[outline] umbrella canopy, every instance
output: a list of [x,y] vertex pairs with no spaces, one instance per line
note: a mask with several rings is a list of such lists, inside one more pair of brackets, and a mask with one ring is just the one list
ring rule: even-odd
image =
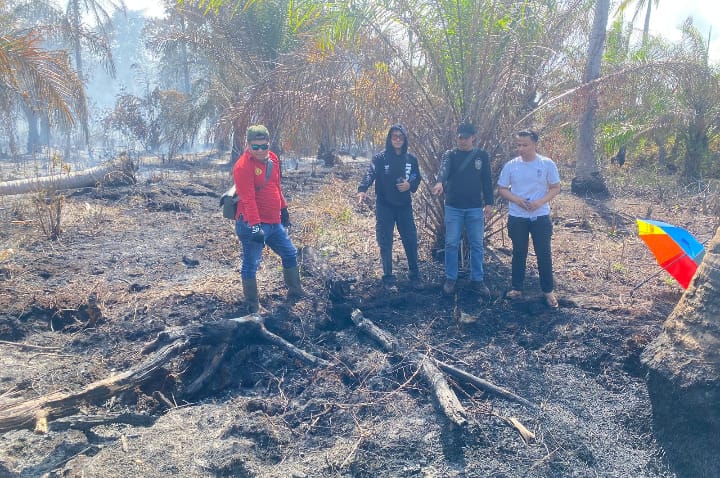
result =
[[704,255],[704,246],[685,229],[659,221],[637,219],[638,231],[640,237],[655,256],[658,263],[686,289],[694,275],[696,270]]

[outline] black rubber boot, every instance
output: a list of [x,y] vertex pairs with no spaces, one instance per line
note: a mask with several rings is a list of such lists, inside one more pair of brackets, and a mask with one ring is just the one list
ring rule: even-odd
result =
[[257,279],[242,278],[242,283],[243,291],[247,305],[249,313],[255,313],[259,311],[259,303],[258,296]]
[[306,295],[302,287],[298,267],[292,267],[283,269],[283,273],[285,282],[288,289],[287,295],[288,299],[298,299],[306,296]]

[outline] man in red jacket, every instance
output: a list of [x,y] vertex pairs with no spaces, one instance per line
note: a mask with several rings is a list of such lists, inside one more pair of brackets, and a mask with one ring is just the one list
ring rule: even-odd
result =
[[246,134],[246,148],[234,165],[233,176],[236,189],[239,199],[237,208],[235,229],[242,246],[242,261],[241,274],[243,290],[250,313],[259,311],[259,305],[256,273],[262,259],[262,254],[265,244],[281,258],[285,282],[288,288],[288,298],[298,298],[304,295],[300,280],[297,262],[297,250],[290,240],[286,229],[290,224],[286,201],[281,190],[280,177],[280,164],[277,155],[269,150],[270,134],[264,125],[255,125],[248,128]]

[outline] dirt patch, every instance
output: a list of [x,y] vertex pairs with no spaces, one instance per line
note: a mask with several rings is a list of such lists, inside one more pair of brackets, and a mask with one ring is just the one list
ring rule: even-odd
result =
[[[688,227],[704,242],[714,231],[716,218],[694,214],[674,204],[666,208],[652,197],[620,197],[601,202],[563,194],[554,202],[554,252],[560,309],[553,312],[542,303],[535,270],[529,272],[527,300],[509,303],[502,296],[509,284],[510,244],[501,214],[489,225],[486,276],[493,298],[483,302],[462,288],[456,299],[441,296],[442,264],[433,258],[432,237],[422,232],[426,217],[419,215],[425,289],[417,293],[408,286],[401,245],[396,241],[400,293],[389,296],[381,290],[373,210],[355,205],[355,189],[365,163],[347,160],[331,169],[308,163],[283,173],[298,247],[308,247],[325,266],[324,270],[302,266],[304,285],[311,296],[296,302],[285,301],[279,262],[268,253],[259,275],[267,329],[331,364],[312,367],[277,347],[250,340],[239,341],[228,348],[209,382],[191,396],[183,393],[211,364],[216,351],[209,347],[190,348],[141,385],[99,401],[82,403],[73,415],[50,422],[47,434],[23,427],[0,434],[0,477],[58,476],[309,477],[342,476],[366,477],[607,476],[666,477],[687,475],[670,460],[656,434],[639,354],[656,335],[682,292],[663,272],[636,288],[658,271],[653,258],[634,232],[634,218],[648,215]],[[230,182],[228,166],[209,157],[162,165],[143,164],[138,185],[80,191],[65,198],[61,238],[51,242],[41,235],[27,197],[1,198],[0,301],[0,399],[6,406],[54,392],[76,392],[92,382],[124,372],[147,358],[142,349],[163,331],[195,324],[210,324],[245,315],[239,279],[239,248],[230,222],[221,217],[217,198]],[[533,409],[451,380],[471,423],[460,429],[447,420],[409,358],[416,352],[427,354],[497,384],[540,406]],[[401,353],[387,354],[353,326],[350,315],[355,308],[398,340]],[[514,416],[536,435],[528,444],[507,421]]]

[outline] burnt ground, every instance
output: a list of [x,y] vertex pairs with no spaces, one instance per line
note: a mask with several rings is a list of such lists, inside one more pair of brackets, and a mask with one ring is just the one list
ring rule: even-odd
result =
[[[485,303],[462,289],[455,299],[441,296],[442,264],[435,259],[424,206],[418,206],[424,291],[407,288],[404,255],[397,241],[398,294],[386,294],[381,288],[372,209],[355,204],[355,190],[365,163],[346,162],[331,168],[301,163],[299,170],[285,170],[284,186],[290,201],[294,241],[326,269],[302,265],[304,285],[311,296],[291,304],[285,300],[278,259],[267,254],[259,276],[267,329],[331,363],[314,367],[289,355],[285,349],[251,340],[239,340],[229,349],[212,379],[198,392],[186,394],[187,385],[206,369],[214,353],[212,347],[190,349],[129,391],[80,404],[73,415],[49,422],[48,433],[33,432],[33,424],[0,433],[0,477],[163,477],[659,477],[692,476],[657,437],[659,424],[654,422],[639,356],[681,296],[681,288],[663,273],[636,234],[634,218],[650,216],[689,227],[701,241],[708,240],[718,225],[707,196],[684,197],[641,177],[618,177],[615,197],[603,201],[582,199],[564,192],[554,203],[554,258],[560,308],[553,311],[542,305],[535,272],[529,272],[526,300],[511,303],[501,298],[509,284],[510,243],[503,231],[503,211],[488,227],[486,278],[494,297]],[[48,240],[38,226],[38,217],[48,212],[30,196],[0,198],[0,404],[6,406],[54,392],[73,393],[93,382],[125,371],[146,359],[143,348],[168,328],[219,322],[245,314],[239,277],[239,250],[230,221],[221,218],[217,197],[230,183],[228,166],[220,159],[194,157],[164,165],[143,161],[136,184],[69,192],[62,205],[62,232],[57,240]],[[470,419],[468,427],[456,428],[443,414],[410,359],[414,352],[422,352],[506,388],[540,407],[535,409],[450,380]],[[398,339],[401,352],[389,355],[354,326],[349,317],[354,308]],[[513,416],[536,435],[527,444],[508,422]],[[329,289],[328,273],[344,287]]]

